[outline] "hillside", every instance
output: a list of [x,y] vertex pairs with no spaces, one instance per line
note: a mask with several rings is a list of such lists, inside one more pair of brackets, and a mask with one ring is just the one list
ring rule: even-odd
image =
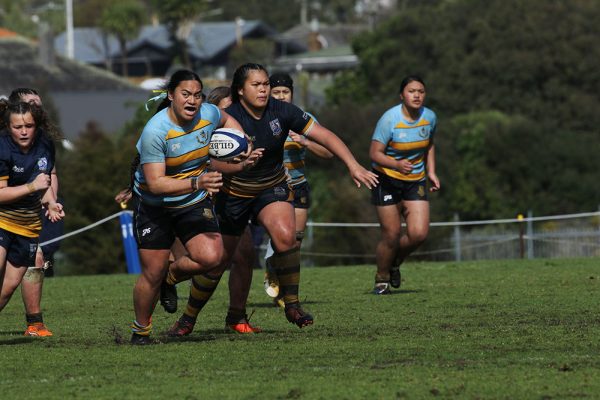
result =
[[44,91],[54,92],[75,91],[104,90],[116,91],[136,89],[136,86],[117,76],[102,70],[73,61],[57,55],[55,66],[48,67],[40,62],[37,45],[22,37],[0,38],[0,57],[3,61],[0,65],[0,94],[6,94],[16,87],[34,87]]

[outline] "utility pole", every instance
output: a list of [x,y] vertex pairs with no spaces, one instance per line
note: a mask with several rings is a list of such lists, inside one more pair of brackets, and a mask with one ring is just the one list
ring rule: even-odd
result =
[[301,0],[301,1],[300,22],[301,26],[306,26],[308,22],[308,7],[307,0]]
[[66,10],[66,54],[67,58],[74,59],[74,42],[73,19],[73,0],[65,0]]

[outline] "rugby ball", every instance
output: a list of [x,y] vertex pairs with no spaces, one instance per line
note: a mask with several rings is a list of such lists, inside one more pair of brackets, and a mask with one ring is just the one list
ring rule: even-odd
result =
[[213,132],[209,144],[209,156],[221,161],[228,161],[244,153],[248,150],[248,142],[244,133],[234,129],[226,128],[219,128]]

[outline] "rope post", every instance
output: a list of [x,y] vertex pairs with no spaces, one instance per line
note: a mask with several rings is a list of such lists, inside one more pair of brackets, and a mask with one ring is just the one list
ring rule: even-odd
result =
[[524,243],[524,232],[523,221],[524,217],[521,213],[517,215],[517,219],[519,222],[519,234],[520,254],[520,258],[523,259],[524,257],[525,246]]
[[454,220],[457,224],[454,227],[454,240],[455,246],[454,250],[455,254],[455,261],[460,263],[461,259],[461,236],[460,227],[458,223],[459,221],[459,217],[458,213],[454,213]]
[[133,223],[132,216],[130,212],[125,211],[126,207],[126,203],[121,203],[121,207],[123,210],[119,216],[121,226],[121,230],[128,274],[137,274],[141,273],[141,268],[137,245],[133,232]]
[[534,246],[533,248],[534,242],[533,224],[532,217],[533,219],[533,214],[531,210],[528,211],[527,228],[527,258],[530,259],[534,259]]

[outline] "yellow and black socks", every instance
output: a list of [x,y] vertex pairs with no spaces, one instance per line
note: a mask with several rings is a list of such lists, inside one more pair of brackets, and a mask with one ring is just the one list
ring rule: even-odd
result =
[[194,276],[192,279],[192,284],[190,289],[190,293],[185,311],[181,318],[182,319],[188,322],[195,323],[197,317],[199,313],[209,300],[216,289],[221,278],[222,274],[214,275],[200,274]]
[[299,303],[298,292],[299,294],[300,268],[300,251],[299,247],[294,247],[293,249],[279,253],[275,252],[270,259],[271,266],[273,267],[279,280],[280,296],[282,296],[286,306],[293,304]]
[[140,325],[135,319],[132,323],[131,327],[132,333],[141,336],[150,336],[150,335],[152,331],[152,322],[150,321],[147,326]]

